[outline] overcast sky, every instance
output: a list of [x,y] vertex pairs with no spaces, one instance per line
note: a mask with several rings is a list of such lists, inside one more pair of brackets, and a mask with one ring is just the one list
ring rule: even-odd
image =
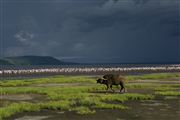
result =
[[1,0],[1,43],[1,56],[11,56],[34,55],[52,56],[61,59],[65,61],[82,62],[94,63],[105,62],[117,63],[140,62],[180,62],[180,0]]

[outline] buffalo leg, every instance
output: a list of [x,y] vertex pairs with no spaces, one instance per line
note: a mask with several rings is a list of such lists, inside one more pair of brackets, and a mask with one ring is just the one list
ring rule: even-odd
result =
[[106,89],[106,94],[109,88],[109,85],[107,84],[106,83],[107,88]]
[[112,85],[110,85],[111,90],[114,92],[116,91],[112,89]]
[[125,88],[123,83],[120,83],[121,88],[120,91],[121,93],[122,89],[124,93],[125,92]]

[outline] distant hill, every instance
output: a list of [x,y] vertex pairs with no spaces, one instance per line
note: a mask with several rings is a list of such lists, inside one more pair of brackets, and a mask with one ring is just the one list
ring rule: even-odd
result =
[[13,65],[11,63],[6,60],[0,59],[0,65]]
[[0,60],[0,65],[66,65],[77,64],[75,63],[64,62],[52,57],[48,56],[20,56],[16,57],[8,57],[1,59]]

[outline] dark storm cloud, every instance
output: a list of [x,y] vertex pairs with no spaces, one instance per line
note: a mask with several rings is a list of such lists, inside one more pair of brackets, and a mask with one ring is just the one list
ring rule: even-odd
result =
[[28,2],[19,0],[15,1],[9,0],[5,3],[5,20],[6,18],[5,27],[6,38],[5,45],[6,50],[5,52],[6,56],[17,55],[48,55],[72,61],[83,62],[161,62],[180,61],[180,41],[179,43],[180,37],[180,17],[179,19],[180,12],[179,0],[95,0],[97,1],[79,0],[75,1],[69,0],[64,1],[60,0],[55,0],[51,1],[45,0],[47,2],[29,0]]

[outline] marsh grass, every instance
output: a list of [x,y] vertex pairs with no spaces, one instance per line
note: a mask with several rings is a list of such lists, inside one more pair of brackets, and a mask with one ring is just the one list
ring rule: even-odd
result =
[[[12,80],[4,81],[0,81],[0,86],[3,87],[8,87],[23,86],[27,86],[35,84],[39,84],[56,83],[93,83],[91,84],[96,83],[95,78],[90,77],[86,76],[65,76],[61,75],[61,76],[50,77],[44,78],[33,79],[25,80]],[[127,80],[128,82],[128,80],[145,79],[163,79],[167,78],[180,77],[180,73],[159,73],[157,74],[152,74],[136,75],[129,75],[125,77]]]
[[176,90],[176,88],[169,86],[167,86],[163,87],[165,86],[162,86],[155,88],[155,91],[169,91]]
[[125,86],[128,88],[135,88],[133,89],[138,88],[138,89],[141,88],[153,88],[161,86],[160,84],[146,83],[138,83],[134,84],[130,83],[132,84],[126,84]]
[[[45,78],[26,80],[16,80],[4,81],[0,82],[0,91],[1,95],[12,94],[41,94],[46,96],[47,101],[40,101],[39,103],[21,102],[15,103],[11,103],[7,105],[0,108],[0,120],[11,116],[17,113],[27,112],[34,111],[39,111],[43,109],[55,110],[70,111],[74,111],[78,114],[92,114],[96,112],[96,109],[117,109],[121,110],[128,109],[130,108],[122,104],[127,101],[131,101],[150,100],[155,98],[155,95],[172,96],[180,96],[180,92],[173,91],[180,84],[158,84],[148,83],[126,84],[126,88],[130,89],[132,88],[145,89],[149,88],[155,90],[155,94],[125,93],[126,94],[113,93],[105,94],[105,85],[95,84],[96,82],[94,78],[87,77],[83,76],[57,76],[55,77]],[[152,73],[151,75],[135,76],[128,76],[128,79],[146,79],[163,78],[179,76],[179,74],[172,74],[174,75],[164,74],[156,75],[156,73],[154,78]],[[49,86],[45,87],[37,86],[32,85],[45,84],[49,83],[84,83],[76,86]],[[85,86],[83,84],[91,83],[93,85]],[[119,90],[119,86],[115,88]]]
[[40,103],[35,104],[33,103],[14,103],[4,107],[0,108],[0,113],[1,119],[12,116],[14,114],[24,112],[34,111],[38,111],[43,109],[58,110],[74,111],[78,114],[91,114],[95,113],[95,109],[127,109],[128,107],[122,105],[116,104],[111,104],[106,101],[110,102],[117,101],[121,103],[122,103],[129,100],[144,100],[153,99],[153,96],[149,95],[137,94],[133,93],[121,94],[110,94],[94,93],[94,91],[97,91],[104,90],[103,86],[96,85],[97,86],[83,86],[63,87],[45,87],[47,88],[41,87],[2,87],[2,89],[0,89],[1,93],[6,94],[16,94],[27,93],[25,94],[31,93],[42,94],[47,96],[48,101],[47,101]]
[[44,103],[37,104],[41,107],[40,108],[46,109],[57,110],[69,110],[73,104],[76,104],[72,101],[66,101],[63,100],[59,101],[51,101]]
[[168,86],[175,87],[180,87],[180,84],[171,84]]
[[126,88],[129,89],[151,89],[157,91],[162,91],[171,90],[175,90],[180,87],[180,84],[161,84],[147,83],[135,83],[137,84],[129,83],[131,84],[126,84]]
[[35,104],[22,102],[23,103],[13,103],[8,106],[0,108],[0,120],[3,120],[1,119],[9,117],[15,114],[16,113],[26,112],[27,110],[27,112],[34,111],[39,111],[40,109],[40,107],[39,106]]
[[156,95],[169,96],[180,96],[180,91],[162,91],[158,92],[155,92]]
[[84,76],[59,76],[57,77],[40,78],[36,79],[22,80],[12,80],[4,81],[0,81],[0,86],[3,87],[8,87],[23,86],[27,86],[35,84],[40,84],[55,83],[94,83],[96,82],[93,78]]
[[79,106],[81,107],[76,107],[71,110],[78,112],[77,113],[82,115],[87,114],[93,114],[97,111],[93,110],[89,109],[90,108],[83,106]]
[[164,79],[169,78],[180,77],[180,73],[157,73],[155,74],[151,74],[137,75],[132,76],[130,75],[131,76],[126,76],[126,79],[129,80],[135,80],[139,79],[143,80],[148,79]]
[[122,110],[127,109],[129,108],[123,105],[117,104],[110,104],[102,102],[97,102],[95,106],[94,107],[94,108],[105,109],[119,109]]

